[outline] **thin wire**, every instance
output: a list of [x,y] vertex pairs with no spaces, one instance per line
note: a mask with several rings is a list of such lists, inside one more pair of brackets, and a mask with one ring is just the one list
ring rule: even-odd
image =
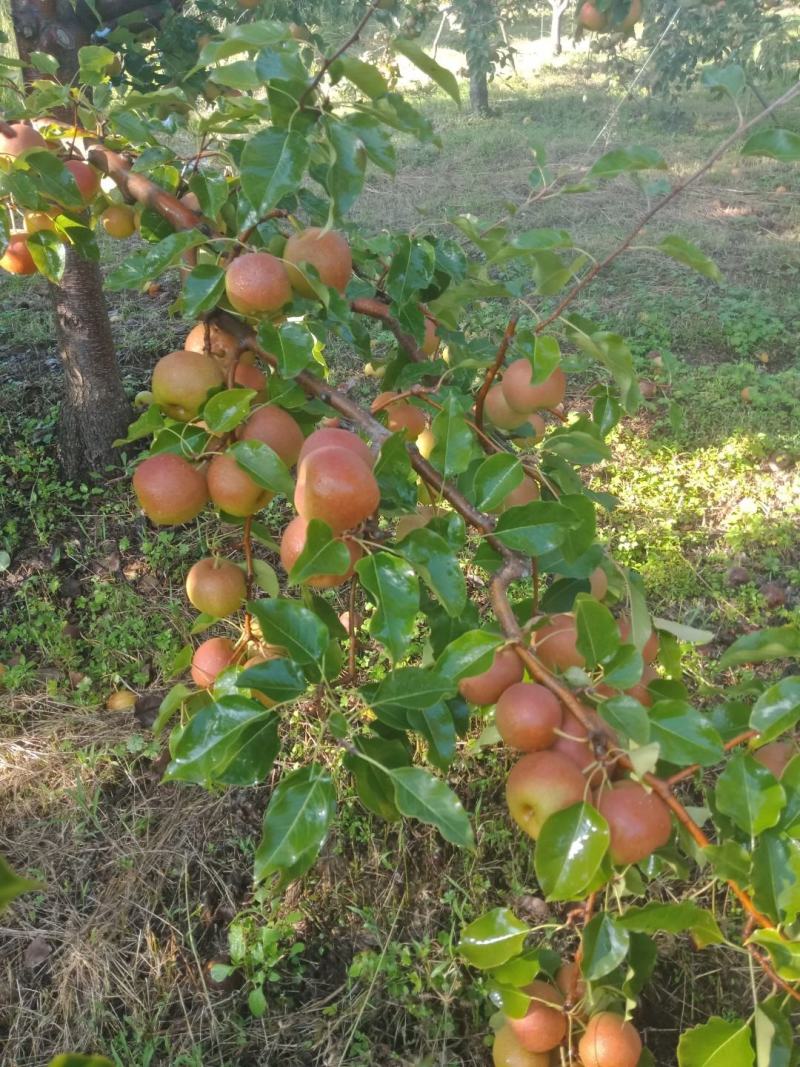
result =
[[594,139],[590,147],[593,148],[606,132],[614,121],[621,108],[642,76],[679,14],[681,7],[677,6],[659,38],[632,82],[626,89],[622,97],[615,107],[606,123]]

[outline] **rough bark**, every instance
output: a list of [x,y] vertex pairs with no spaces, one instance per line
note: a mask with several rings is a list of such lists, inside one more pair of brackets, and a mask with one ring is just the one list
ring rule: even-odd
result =
[[[62,465],[67,477],[75,479],[103,469],[117,459],[112,442],[123,435],[131,414],[123,388],[103,292],[102,277],[97,263],[83,258],[68,246],[64,275],[60,285],[51,287],[51,299],[57,325],[59,352],[64,369],[65,387],[61,406],[60,449]],[[20,58],[25,62],[32,51],[39,50],[55,55],[60,62],[59,79],[69,81],[78,68],[78,49],[89,42],[91,29],[75,12],[68,0],[12,0],[12,13]]]
[[487,75],[483,69],[469,69],[470,104],[473,111],[483,116],[488,116],[491,112],[489,104]]
[[64,372],[64,391],[61,410],[59,442],[64,472],[70,479],[81,477],[88,471],[100,471],[116,460],[112,442],[119,437],[124,437],[130,417],[130,409],[122,387],[102,285],[102,278],[96,264],[87,262],[74,249],[68,248],[65,271],[61,284],[51,288],[60,355]]

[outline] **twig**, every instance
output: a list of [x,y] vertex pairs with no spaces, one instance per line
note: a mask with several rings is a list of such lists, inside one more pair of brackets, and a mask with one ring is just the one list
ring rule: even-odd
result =
[[[693,776],[697,771],[701,770],[701,764],[694,764],[685,768],[665,780],[670,787]],[[729,751],[736,747],[747,742],[758,735],[758,731],[753,730],[749,730],[742,733],[725,743],[724,750]]]
[[351,301],[351,308],[355,313],[364,315],[380,321],[394,334],[398,342],[412,361],[417,362],[426,362],[427,358],[412,335],[406,332],[398,320],[393,316],[386,305],[381,301],[374,298],[359,298]]
[[349,680],[351,684],[355,681],[356,673],[356,652],[355,619],[356,594],[358,582],[358,578],[354,576],[351,581],[349,596],[348,621],[348,636],[349,640],[348,659],[348,664]]
[[534,331],[538,334],[545,330],[551,323],[560,317],[563,312],[598,274],[605,269],[627,250],[638,235],[652,218],[706,173],[737,140],[779,108],[788,103],[800,93],[800,81],[748,122],[739,125],[735,131],[719,145],[698,170],[677,185],[648,211],[623,241],[603,260],[595,264],[561,301],[552,313],[538,323]]
[[476,397],[475,408],[475,422],[479,431],[483,434],[483,415],[485,400],[489,390],[503,363],[509,346],[515,334],[518,321],[517,317],[512,317],[507,326],[497,352],[494,363],[487,371],[482,385]]
[[333,55],[325,59],[320,70],[303,92],[298,102],[298,107],[301,111],[308,97],[319,85],[332,64],[357,41],[361,33],[372,16],[380,5],[380,0],[374,0],[361,19],[351,35],[336,51]]
[[800,1002],[800,992],[777,974],[767,957],[758,952],[755,945],[748,945],[747,948],[753,958],[758,964],[774,984],[794,1000]]

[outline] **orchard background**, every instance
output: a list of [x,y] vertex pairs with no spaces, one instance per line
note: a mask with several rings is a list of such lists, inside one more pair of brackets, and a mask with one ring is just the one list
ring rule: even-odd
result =
[[[377,66],[328,67],[369,9],[356,2],[126,12],[108,0],[70,73],[81,97],[67,106],[48,79],[65,60],[54,27],[70,13],[44,5],[33,35],[35,111],[25,110],[11,47],[2,85],[4,119],[37,118],[61,156],[102,152],[84,129],[146,161],[135,167],[168,193],[192,190],[212,217],[195,229],[202,262],[180,261],[187,218],[136,208],[140,234],[123,243],[96,229],[111,334],[77,260],[107,204],[137,199],[105,182],[87,217],[58,164],[7,164],[2,189],[16,231],[23,212],[66,203],[55,225],[31,240],[37,266],[59,286],[52,319],[46,279],[3,275],[1,508],[0,852],[31,885],[0,868],[0,1029],[3,1064],[44,1064],[66,1048],[127,1064],[489,1064],[493,1029],[528,1010],[526,990],[578,954],[590,990],[566,986],[565,1038],[576,1054],[588,1014],[630,1010],[649,1063],[776,1067],[797,1062],[800,756],[779,781],[754,758],[761,741],[797,742],[800,566],[798,209],[798,95],[737,138],[733,135],[797,81],[797,10],[788,4],[649,4],[633,38],[615,30],[571,41],[575,11],[563,12],[563,54],[556,59],[551,5],[488,3],[382,5],[342,56]],[[360,578],[313,599],[305,586],[289,583],[274,545],[294,511],[288,472],[270,458],[254,472],[277,497],[252,521],[222,522],[211,508],[184,526],[154,526],[141,513],[129,484],[150,430],[171,450],[186,431],[149,405],[153,366],[225,297],[219,283],[233,245],[222,232],[277,253],[293,228],[330,221],[349,236],[358,269],[345,300],[312,278],[311,299],[292,299],[292,323],[250,318],[279,365],[259,357],[271,391],[309,434],[321,417],[369,432],[369,407],[388,380],[449,444],[429,457],[457,485],[456,510],[496,504],[505,478],[541,475],[540,499],[500,518],[497,529],[529,562],[510,584],[511,623],[540,629],[548,614],[576,610],[583,667],[549,676],[561,693],[600,703],[599,682],[625,690],[642,664],[610,616],[634,612],[634,645],[648,637],[643,595],[662,635],[649,711],[625,698],[602,712],[637,772],[676,776],[678,803],[716,844],[707,851],[672,822],[668,841],[636,867],[611,867],[595,809],[577,805],[601,850],[552,834],[538,850],[509,817],[504,784],[519,755],[500,743],[491,706],[466,708],[455,696],[456,672],[484,670],[502,637],[488,599],[495,561],[445,506],[427,535],[397,536],[398,517],[431,500],[403,463],[404,443],[393,437],[381,460],[381,519],[364,529]],[[468,409],[500,357],[529,358],[543,379],[559,349],[568,380],[564,410],[546,416],[545,442],[516,444]],[[237,667],[223,676],[211,700],[186,685],[190,650],[212,635],[237,640],[243,620],[249,657],[285,597],[303,611],[292,648],[250,681],[272,700],[297,695],[272,713],[239,692]],[[219,624],[196,615],[183,591],[188,568],[214,552],[245,567],[256,608]],[[303,112],[305,86],[317,72],[330,102],[296,136],[324,136],[274,204],[269,138]],[[321,804],[303,837],[278,841],[268,807],[291,780],[307,798],[312,755]],[[731,141],[725,151],[590,282],[536,344],[533,333],[578,281],[617,249],[648,211]],[[256,386],[205,409],[223,444],[191,439],[190,457],[222,447],[262,399]],[[179,724],[219,721],[222,707],[252,718],[258,742],[227,732],[210,760]],[[377,769],[398,747],[436,795],[429,808]],[[573,465],[592,494],[609,591],[598,604],[589,523]],[[437,705],[409,695],[437,660],[454,685]],[[429,368],[417,362],[425,300],[444,343]],[[551,1054],[494,1051],[500,1067],[568,1063],[565,1045]],[[291,379],[324,369],[344,408],[321,386],[310,405]],[[300,83],[288,111],[259,87],[287,75]],[[257,24],[225,75],[213,49]],[[370,166],[337,129],[338,116],[356,114]],[[247,219],[235,175],[244,185],[277,219]],[[311,652],[322,625],[330,636],[321,684]],[[367,625],[347,633],[335,616],[355,606]],[[214,151],[234,138],[226,189]],[[317,527],[318,551],[338,562],[329,532]],[[579,497],[577,527],[555,499]],[[392,570],[398,582],[387,599],[378,579]],[[242,385],[235,364],[215,386]],[[621,22],[628,3],[598,3]],[[15,6],[18,34],[35,7]],[[363,117],[382,108],[392,132]],[[486,460],[478,442],[507,452]],[[219,214],[227,197],[240,214]]]

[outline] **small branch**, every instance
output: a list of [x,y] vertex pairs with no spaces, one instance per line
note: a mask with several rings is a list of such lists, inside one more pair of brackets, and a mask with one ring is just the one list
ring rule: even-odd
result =
[[[278,209],[276,208],[268,212],[261,218],[241,232],[237,239],[239,245],[246,245],[253,233],[259,225],[266,221],[277,218],[288,218],[289,212],[284,209]],[[234,258],[242,249],[236,249],[230,258]]]
[[358,581],[356,576],[352,578],[349,593],[348,622],[348,636],[349,640],[348,657],[348,665],[349,681],[351,684],[355,681],[356,673],[356,650],[357,646],[355,632],[355,618],[356,596]]
[[362,18],[349,38],[329,57],[324,60],[322,67],[302,94],[298,102],[298,108],[302,110],[308,97],[319,85],[332,64],[357,41],[361,33],[372,16],[379,7],[381,0],[374,0]]
[[398,320],[392,316],[388,308],[382,301],[369,297],[352,300],[350,307],[355,313],[364,315],[382,322],[394,335],[400,345],[413,362],[426,362],[427,358],[412,335],[406,332]]
[[494,363],[487,371],[482,385],[476,397],[475,408],[475,422],[478,430],[483,434],[483,415],[485,399],[494,380],[504,362],[507,351],[516,331],[518,319],[514,316],[508,324],[498,349]]
[[774,984],[774,985],[796,1001],[800,1003],[800,991],[780,977],[772,966],[768,958],[757,950],[755,945],[748,945],[747,948],[753,958],[758,964]]
[[[670,777],[665,782],[671,787],[682,781],[692,777],[697,771],[701,770],[701,765],[694,764],[683,769]],[[758,735],[758,731],[753,730],[749,730],[742,733],[725,743],[724,750],[729,751],[736,747],[747,742]]]
[[800,81],[748,122],[739,125],[735,131],[719,145],[698,170],[677,185],[648,211],[623,241],[602,261],[595,264],[561,301],[552,313],[538,323],[534,332],[538,334],[545,330],[550,324],[560,317],[562,313],[592,281],[601,272],[617,259],[631,244],[648,223],[664,208],[707,172],[735,142],[779,108],[788,103],[800,93]]

